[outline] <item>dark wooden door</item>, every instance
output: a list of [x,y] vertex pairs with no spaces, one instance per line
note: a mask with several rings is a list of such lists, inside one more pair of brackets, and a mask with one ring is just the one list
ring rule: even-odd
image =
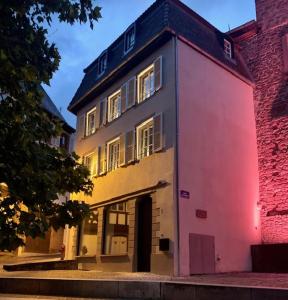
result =
[[146,196],[138,200],[138,220],[137,225],[138,229],[137,248],[137,272],[150,272],[151,266],[151,259],[152,237],[152,200],[150,196]]

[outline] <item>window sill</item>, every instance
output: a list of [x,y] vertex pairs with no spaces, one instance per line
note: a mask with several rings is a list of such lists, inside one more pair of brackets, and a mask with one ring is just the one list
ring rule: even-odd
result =
[[116,257],[114,258],[121,257],[128,257],[128,253],[124,253],[126,254],[101,254],[100,257],[103,258],[111,258]]

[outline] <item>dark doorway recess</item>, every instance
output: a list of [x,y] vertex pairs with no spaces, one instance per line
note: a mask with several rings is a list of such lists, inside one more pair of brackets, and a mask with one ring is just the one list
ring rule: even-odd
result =
[[151,268],[151,259],[152,237],[152,199],[150,195],[147,195],[140,198],[137,202],[137,251],[137,272],[150,272]]

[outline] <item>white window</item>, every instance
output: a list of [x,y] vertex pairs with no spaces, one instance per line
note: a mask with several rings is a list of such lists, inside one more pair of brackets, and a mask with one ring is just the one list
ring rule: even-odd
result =
[[99,59],[98,66],[98,73],[100,76],[103,72],[104,73],[105,70],[107,66],[107,52],[104,53],[104,55],[103,53]]
[[138,75],[138,102],[141,102],[153,95],[155,91],[154,78],[154,65],[152,65],[150,66]]
[[95,174],[95,170],[96,172],[95,167],[96,169],[95,154],[93,153],[91,153],[87,155],[84,158],[84,164],[88,169],[90,172],[90,176],[96,175]]
[[232,58],[232,46],[231,42],[227,41],[229,40],[224,39],[224,52],[227,57]]
[[143,157],[150,156],[153,152],[153,118],[151,118],[143,123],[139,126],[137,128],[137,158],[140,159],[145,158]]
[[119,117],[121,113],[121,92],[119,89],[118,91],[109,97],[108,98],[108,121],[110,122],[115,119]]
[[130,51],[133,47],[135,43],[135,26],[134,26],[127,30],[127,32],[125,34],[125,47],[124,52],[126,53]]
[[96,129],[96,107],[94,107],[94,108],[87,112],[86,115],[86,136],[88,136],[94,133],[95,133]]
[[128,210],[127,203],[121,203],[122,209],[120,209],[120,204],[109,206],[105,209],[104,214],[105,221],[104,224],[104,254],[109,255],[117,255],[126,254],[128,250],[128,239],[129,227]]
[[107,155],[108,167],[108,171],[111,171],[117,169],[119,166],[119,159],[120,143],[120,139],[119,137],[107,143],[107,150],[108,148]]

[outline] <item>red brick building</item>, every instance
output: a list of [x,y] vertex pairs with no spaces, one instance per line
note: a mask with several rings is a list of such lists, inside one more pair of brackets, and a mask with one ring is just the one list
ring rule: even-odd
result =
[[261,210],[262,243],[288,243],[288,237],[288,117],[288,0],[256,0],[256,11],[257,19],[232,30],[231,34],[248,66],[255,83],[254,95],[259,159],[259,187],[260,191],[259,206]]

